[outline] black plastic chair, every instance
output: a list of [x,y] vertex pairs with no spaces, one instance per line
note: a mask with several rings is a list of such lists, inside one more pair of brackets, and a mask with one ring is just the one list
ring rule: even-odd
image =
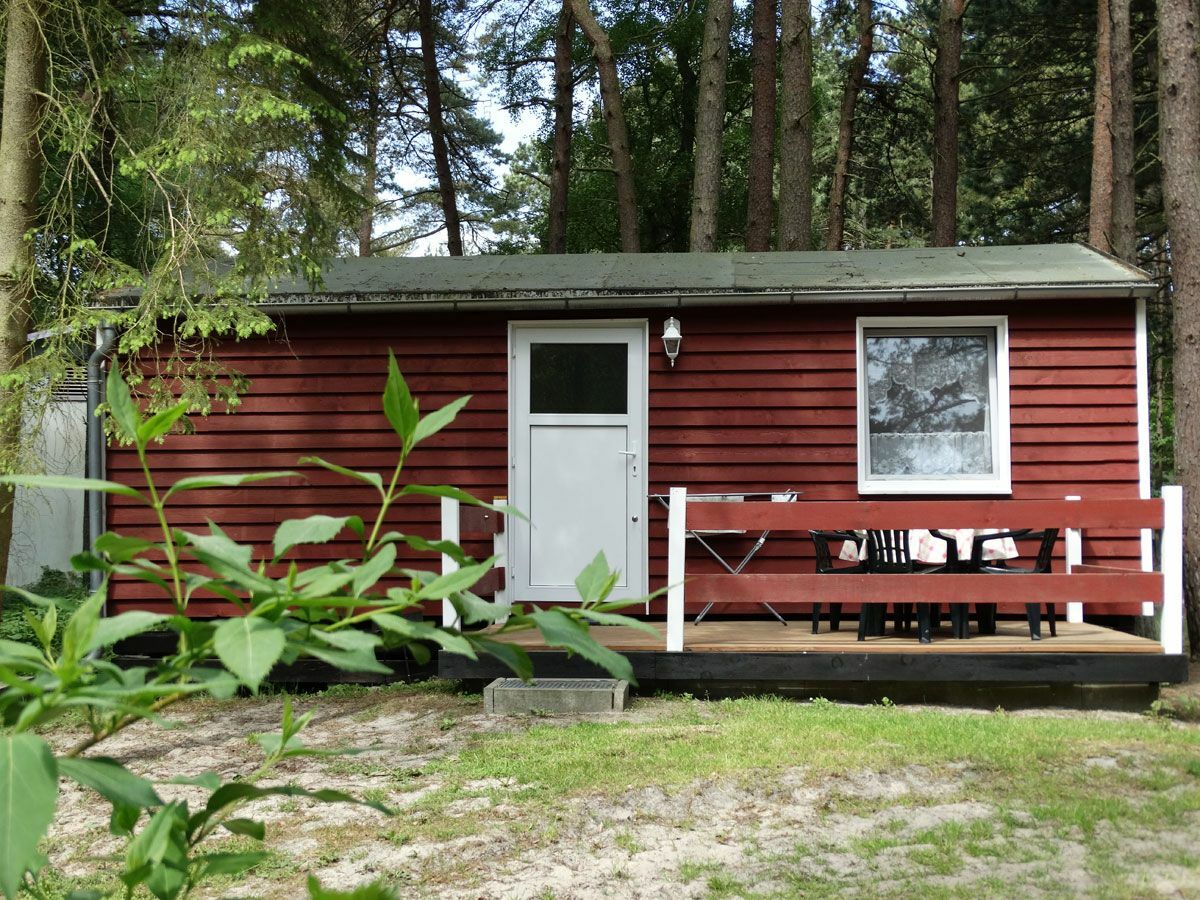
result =
[[[1054,547],[1059,534],[1059,529],[1045,529],[1041,531],[1023,529],[975,536],[972,552],[972,568],[976,571],[987,574],[1016,575],[1043,574],[1050,573]],[[1032,567],[1014,567],[1003,564],[985,565],[982,559],[983,545],[987,541],[1007,539],[1040,541],[1038,553]],[[1041,640],[1041,612],[1039,603],[1025,603],[1031,641]],[[1046,603],[1046,610],[1052,638],[1056,636],[1056,618],[1053,603]]]
[[[911,556],[908,530],[867,530],[867,571],[872,574],[924,574],[917,569]],[[858,640],[862,641],[870,634],[883,634],[885,604],[880,603],[864,604],[859,620]],[[931,627],[930,604],[920,602],[917,606],[918,636],[920,643],[931,643]],[[896,627],[898,632],[911,630],[912,604],[898,602],[895,606]]]
[[[930,535],[946,543],[946,563],[928,570],[927,573],[965,574],[978,571],[973,558],[966,560],[959,560],[957,540],[954,535],[949,535],[931,528]],[[949,607],[953,637],[966,640],[969,636],[969,605],[965,603],[951,603]],[[934,605],[932,614],[935,626],[940,626],[941,613],[939,605]],[[981,634],[984,630],[984,624],[981,619]]]
[[[855,533],[846,531],[828,531],[810,530],[810,535],[814,543],[816,560],[816,574],[862,574],[868,571],[865,560],[849,565],[835,566],[834,562],[835,558],[831,548],[831,542],[850,541],[856,543],[861,539]],[[839,631],[842,607],[841,603],[832,603],[830,607],[830,623],[831,631]],[[818,633],[822,603],[813,603],[812,633]]]

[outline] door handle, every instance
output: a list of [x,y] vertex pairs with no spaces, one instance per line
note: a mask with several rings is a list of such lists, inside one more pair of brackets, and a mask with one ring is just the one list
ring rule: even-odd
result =
[[622,455],[629,457],[635,457],[638,455],[636,451],[622,450],[618,450],[617,452]]

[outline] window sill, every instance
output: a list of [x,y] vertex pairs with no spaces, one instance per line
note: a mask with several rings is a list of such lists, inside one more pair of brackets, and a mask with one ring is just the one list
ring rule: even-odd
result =
[[858,481],[858,493],[862,495],[1008,495],[1012,493],[1011,481],[1007,479],[981,480],[964,480],[870,481]]

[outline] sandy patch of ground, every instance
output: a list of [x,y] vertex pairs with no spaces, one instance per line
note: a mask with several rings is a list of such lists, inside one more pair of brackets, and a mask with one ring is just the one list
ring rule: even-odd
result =
[[[831,894],[983,894],[1074,895],[1106,892],[1105,876],[1088,859],[1104,835],[1092,836],[1048,826],[1021,808],[1003,808],[980,798],[978,786],[987,775],[962,762],[938,767],[908,765],[888,771],[851,770],[819,777],[802,766],[742,779],[705,778],[674,788],[646,787],[613,795],[577,796],[529,804],[514,778],[480,778],[457,785],[452,800],[438,801],[444,781],[428,768],[434,761],[451,759],[477,734],[527,729],[530,719],[486,717],[479,698],[440,693],[384,692],[296,701],[317,713],[304,738],[308,746],[364,749],[359,755],[288,760],[276,777],[304,787],[331,787],[385,802],[400,812],[392,818],[362,806],[315,804],[287,797],[261,801],[238,813],[267,821],[271,860],[237,883],[207,886],[200,896],[296,897],[310,871],[328,886],[346,889],[381,877],[405,897],[488,898],[681,898]],[[249,774],[262,758],[247,734],[277,729],[281,700],[186,703],[173,712],[174,729],[138,724],[104,744],[104,752],[155,780],[215,771],[226,777]],[[108,806],[66,782],[48,846],[51,863],[66,876],[82,876],[118,846],[107,832]],[[1146,837],[1144,848],[1130,847],[1130,866],[1120,877],[1146,895],[1200,896],[1200,871],[1187,861],[1200,835],[1200,822],[1193,818],[1187,828]],[[1101,783],[1107,773],[1129,763],[1124,753],[1106,752],[1079,761]],[[670,700],[639,702],[624,721],[652,722],[670,708]],[[165,785],[162,796],[200,801],[203,790]],[[568,727],[580,719],[563,718],[536,722]]]

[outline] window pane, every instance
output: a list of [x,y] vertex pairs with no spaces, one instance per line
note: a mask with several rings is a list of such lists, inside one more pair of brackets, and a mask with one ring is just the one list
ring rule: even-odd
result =
[[532,343],[531,350],[530,413],[583,414],[625,414],[627,410],[627,380],[628,374],[627,343]]
[[989,386],[994,354],[994,341],[989,334],[934,333],[922,335],[867,331],[865,340],[871,475],[927,477],[992,474],[992,403]]

